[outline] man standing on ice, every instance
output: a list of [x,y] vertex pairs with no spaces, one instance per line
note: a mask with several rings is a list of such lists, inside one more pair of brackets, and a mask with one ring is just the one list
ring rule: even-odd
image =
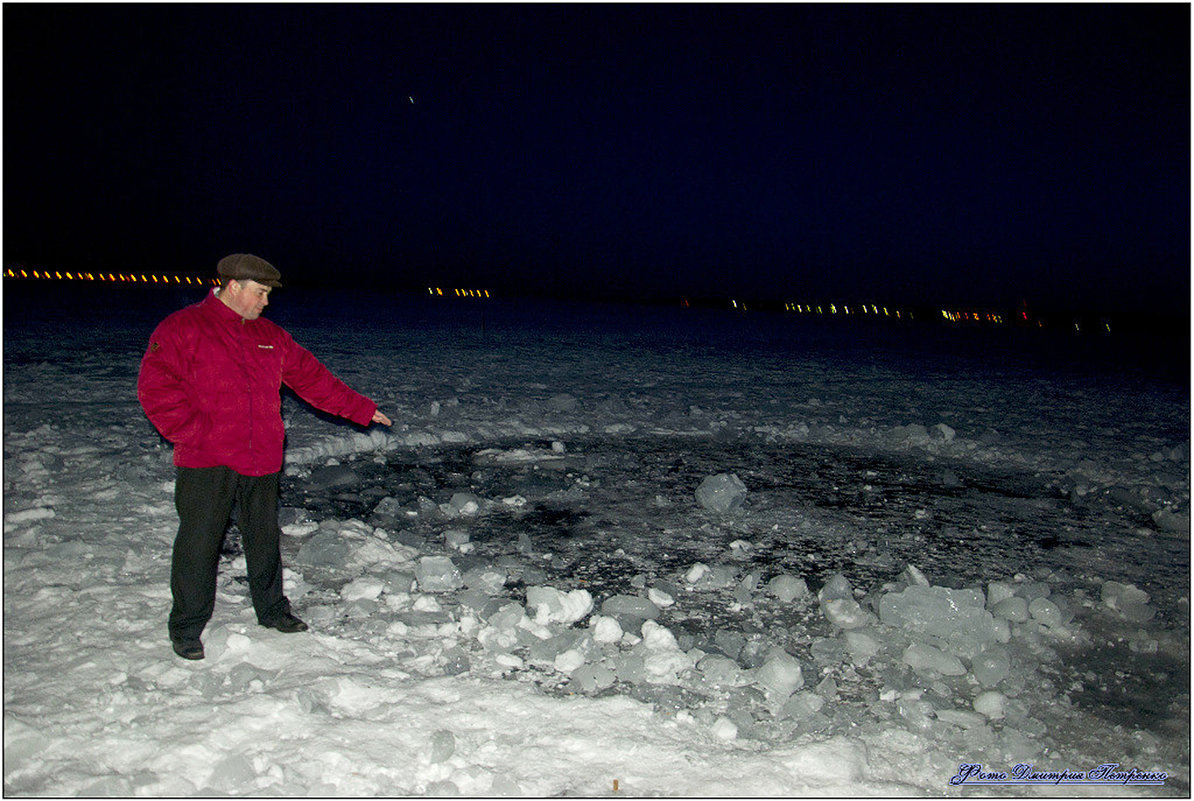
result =
[[251,597],[259,624],[286,633],[306,631],[307,625],[293,614],[284,592],[277,507],[284,438],[280,391],[284,383],[311,405],[362,425],[391,423],[373,401],[351,390],[279,326],[261,317],[272,289],[281,286],[279,272],[265,260],[249,254],[232,254],[217,263],[221,286],[200,302],[171,314],[155,330],[141,362],[137,394],[148,418],[173,445],[176,470],[175,503],[180,523],[173,550],[171,581],[173,604],[168,625],[174,651],[185,660],[205,657],[199,635],[213,614],[220,546],[235,502],[245,554]]

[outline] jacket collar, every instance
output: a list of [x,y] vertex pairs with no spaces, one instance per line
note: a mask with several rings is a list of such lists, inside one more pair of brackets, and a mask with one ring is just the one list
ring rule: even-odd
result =
[[217,293],[219,289],[213,289],[207,296],[202,303],[202,307],[222,321],[231,323],[234,322],[247,323],[251,321],[245,319],[238,313],[226,305],[219,297]]

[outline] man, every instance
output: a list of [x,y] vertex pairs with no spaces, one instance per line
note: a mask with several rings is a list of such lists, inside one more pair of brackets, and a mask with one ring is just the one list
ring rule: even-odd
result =
[[311,405],[363,425],[392,423],[373,401],[351,390],[277,325],[261,317],[273,288],[280,287],[280,273],[265,260],[249,254],[231,254],[218,263],[220,286],[202,301],[172,314],[156,328],[141,362],[137,395],[151,423],[173,444],[176,469],[175,503],[180,523],[173,551],[171,578],[173,605],[168,625],[174,652],[186,660],[204,658],[200,634],[213,613],[220,546],[235,503],[245,553],[251,598],[259,624],[286,633],[306,631],[307,625],[293,614],[284,593],[277,505],[284,436],[280,391],[283,382]]

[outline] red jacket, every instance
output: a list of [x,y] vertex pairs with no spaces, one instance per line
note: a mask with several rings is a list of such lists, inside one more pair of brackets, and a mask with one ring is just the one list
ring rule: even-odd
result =
[[142,360],[138,382],[138,397],[150,421],[166,439],[174,443],[174,464],[194,468],[226,466],[243,475],[260,476],[281,471],[284,439],[280,391],[283,382],[314,407],[368,426],[377,408],[374,402],[350,389],[280,327],[266,319],[246,320],[224,304],[213,292],[200,302],[173,313],[155,329]]

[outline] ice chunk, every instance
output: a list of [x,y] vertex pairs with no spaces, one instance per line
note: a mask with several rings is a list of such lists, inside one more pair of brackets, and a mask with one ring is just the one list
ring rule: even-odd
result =
[[652,621],[646,621],[642,628],[642,636],[645,647],[651,650],[678,650],[677,642],[672,632],[666,627]]
[[755,679],[757,684],[778,698],[785,699],[795,691],[803,687],[804,682],[802,670],[800,663],[796,658],[781,650],[773,650],[768,656],[762,665],[756,670]]
[[443,668],[445,675],[452,676],[468,673],[471,669],[471,661],[469,655],[464,651],[459,648],[451,648],[443,653],[442,657],[444,660]]
[[953,441],[956,435],[956,431],[951,427],[944,423],[938,423],[932,430],[930,435],[934,439],[948,443]]
[[932,727],[934,710],[929,702],[919,697],[919,694],[905,694],[896,701],[897,712],[913,730],[926,731]]
[[1129,648],[1133,653],[1150,654],[1154,654],[1158,652],[1159,643],[1156,639],[1146,638],[1134,638],[1129,641]]
[[540,625],[547,625],[551,623],[574,623],[587,615],[593,610],[593,602],[590,592],[581,588],[566,593],[551,587],[533,586],[527,588],[527,609],[535,609],[535,621]]
[[567,393],[559,393],[548,399],[545,403],[547,409],[554,412],[569,413],[575,412],[578,408],[579,402],[575,397]]
[[374,600],[378,598],[384,589],[384,582],[374,577],[364,576],[353,580],[342,588],[340,594],[342,599],[349,602],[362,599]]
[[424,794],[430,797],[456,797],[462,795],[459,786],[453,781],[446,779],[442,779],[429,782],[424,790]]
[[523,606],[517,602],[511,602],[502,606],[499,610],[489,617],[488,622],[491,627],[501,630],[511,630],[518,626],[526,617],[525,610]]
[[558,655],[553,662],[555,669],[562,673],[570,674],[581,667],[585,665],[585,656],[578,650],[574,649],[570,649]]
[[1189,511],[1182,514],[1177,514],[1167,509],[1160,509],[1152,515],[1154,521],[1159,528],[1163,531],[1189,535],[1191,532],[1191,519]]
[[1015,590],[1011,585],[1006,582],[998,581],[992,581],[988,583],[987,603],[989,608],[993,609],[1001,602],[1016,595]]
[[852,629],[862,627],[874,622],[873,616],[861,608],[859,604],[852,599],[831,598],[822,602],[820,608],[827,620],[843,629]]
[[880,600],[880,617],[884,623],[903,629],[912,634],[934,637],[946,644],[952,653],[969,658],[977,654],[985,644],[997,640],[999,632],[992,615],[984,609],[984,600],[981,592],[973,590],[959,590],[936,586],[929,587],[911,586],[900,592],[886,593]]
[[415,573],[419,588],[422,592],[449,592],[458,589],[464,585],[463,579],[459,570],[449,557],[441,556],[427,556],[421,558],[417,564]]
[[629,595],[615,595],[605,600],[601,608],[602,614],[612,616],[628,616],[643,619],[654,619],[659,617],[660,613],[659,607],[648,599]]
[[934,671],[942,675],[953,676],[965,675],[966,671],[960,660],[955,656],[945,653],[938,649],[921,642],[912,642],[904,652],[902,657],[903,661],[918,672]]
[[618,677],[611,668],[602,664],[589,664],[578,667],[571,673],[570,680],[581,693],[594,693],[612,686]]
[[441,510],[450,517],[463,516],[472,516],[479,513],[481,506],[481,501],[474,493],[458,492],[453,494],[447,504],[441,506]]
[[456,746],[455,738],[452,732],[444,729],[441,729],[434,732],[430,739],[430,762],[433,764],[441,763],[450,759],[455,752]]
[[444,532],[445,543],[446,547],[464,551],[470,543],[470,534],[466,531],[458,529],[449,529]]
[[674,598],[668,593],[653,587],[648,589],[647,594],[649,600],[661,609],[670,606],[675,603]]
[[495,595],[501,592],[504,587],[507,576],[505,571],[490,567],[474,567],[464,573],[462,579],[465,586],[479,591],[488,595]]
[[701,483],[696,491],[696,500],[704,508],[710,511],[723,514],[735,511],[744,503],[747,493],[747,489],[741,480],[734,474],[720,474],[705,478]]
[[249,759],[241,754],[233,754],[226,757],[216,764],[208,780],[209,784],[218,789],[230,792],[238,790],[249,790],[244,786],[257,779],[257,773]]
[[804,579],[785,574],[773,577],[767,584],[767,591],[781,602],[786,603],[805,597],[809,594],[809,589]]
[[825,700],[821,695],[807,691],[799,691],[792,695],[784,704],[779,716],[800,720],[810,716],[817,712],[823,707]]
[[1150,595],[1131,584],[1124,584],[1113,581],[1107,581],[1102,586],[1101,595],[1103,603],[1109,608],[1118,611],[1128,619],[1137,622],[1145,622],[1155,617],[1155,610],[1148,605]]
[[853,590],[848,580],[842,574],[838,573],[830,577],[818,593],[818,600],[823,603],[828,600],[840,599],[853,600]]
[[314,567],[329,568],[335,568],[343,566],[349,560],[350,544],[336,532],[322,528],[304,542],[295,558],[296,563]]
[[988,646],[972,660],[971,669],[976,679],[985,687],[993,687],[1009,675],[1010,669],[1010,659],[1006,650],[997,646]]
[[643,622],[643,640],[634,650],[644,658],[644,667],[647,678],[654,683],[672,683],[676,681],[680,672],[693,666],[693,658],[681,651],[671,631],[651,620]]
[[1048,599],[1043,597],[1038,597],[1030,602],[1028,609],[1032,618],[1045,625],[1055,628],[1063,624],[1062,614],[1057,605]]
[[965,710],[953,709],[942,709],[936,711],[936,717],[940,720],[946,723],[959,726],[965,729],[972,729],[986,724],[986,718],[978,713]]
[[603,615],[595,615],[590,618],[589,624],[592,631],[593,640],[599,643],[610,644],[619,642],[622,638],[624,633],[622,627],[615,618]]
[[860,666],[864,665],[880,651],[880,643],[868,633],[850,630],[843,634],[847,648],[852,655],[854,664]]
[[615,671],[618,680],[628,684],[636,684],[645,681],[647,676],[644,656],[634,653],[630,653],[620,656],[615,663]]
[[902,577],[908,585],[925,586],[930,586],[930,582],[918,568],[908,563]]
[[719,716],[714,722],[711,728],[712,734],[719,739],[728,741],[736,739],[738,735],[738,726],[726,716]]
[[997,618],[1017,623],[1025,622],[1030,618],[1028,602],[1023,598],[1016,596],[1003,598],[992,607],[992,613]]
[[519,784],[515,781],[507,776],[499,774],[494,776],[490,789],[490,794],[497,797],[514,797],[526,795]]
[[696,667],[709,683],[721,686],[735,686],[741,683],[743,679],[743,671],[734,660],[719,654],[708,654],[699,660]]
[[982,692],[974,699],[973,704],[975,711],[980,713],[992,720],[1001,719],[1005,716],[1007,699],[1002,693],[992,690]]

